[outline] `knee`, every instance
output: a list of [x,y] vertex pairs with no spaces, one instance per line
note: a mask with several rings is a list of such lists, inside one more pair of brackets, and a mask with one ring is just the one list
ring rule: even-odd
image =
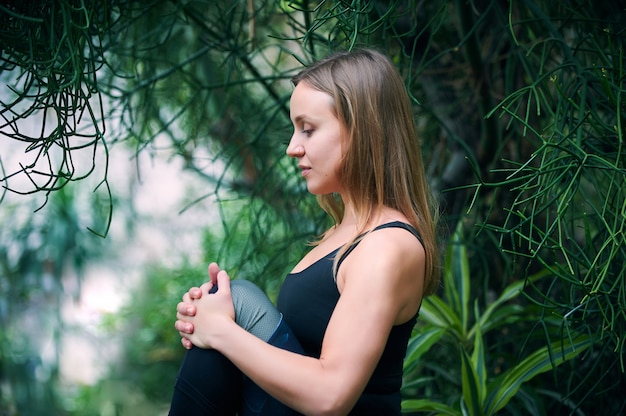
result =
[[264,294],[262,290],[258,286],[252,282],[248,280],[242,279],[238,279],[236,280],[231,280],[230,284],[231,288],[231,292],[240,292],[259,293]]
[[248,280],[238,279],[230,282],[231,292],[236,312],[251,305],[267,306],[268,302],[271,306],[271,302],[264,292],[255,284]]
[[238,325],[262,339],[267,341],[279,323],[280,321],[280,314],[267,296],[260,288],[250,281],[238,279],[231,281],[231,291],[235,312],[236,321]]

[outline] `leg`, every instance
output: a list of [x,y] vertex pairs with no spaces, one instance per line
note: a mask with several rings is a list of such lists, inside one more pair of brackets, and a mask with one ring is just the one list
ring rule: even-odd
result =
[[[300,345],[291,331],[282,320],[282,316],[259,287],[248,281],[242,280],[236,280],[231,283],[231,290],[236,313],[236,320],[239,325],[271,345],[294,352],[302,352]],[[238,416],[286,416],[295,415],[296,413],[272,397],[264,391],[251,380],[244,375],[241,405],[239,409]]]
[[[294,416],[299,414],[275,399],[263,390],[250,379],[244,375],[243,383],[242,400],[238,415],[241,416]],[[284,322],[281,314],[281,321],[267,342],[272,345],[285,350],[302,354],[303,350],[300,344],[291,330]]]
[[194,347],[186,353],[176,380],[169,416],[181,416],[185,415],[196,416],[204,415],[227,416],[235,415],[241,399],[241,392],[243,380],[242,373],[229,360],[216,350],[204,349]]
[[273,334],[281,320],[281,315],[263,291],[253,283],[247,280],[233,280],[231,283],[231,291],[235,312],[235,319],[238,325],[259,338],[267,342]]
[[[171,405],[170,416],[185,415],[215,415],[220,416],[233,415],[239,410],[240,416],[253,415],[273,415],[277,416],[292,414],[290,410],[267,394],[246,377],[227,359],[218,351],[193,348],[187,352],[178,374]],[[282,320],[282,316],[259,287],[246,280],[235,280],[230,283],[237,322],[240,326],[261,339],[279,347],[299,352],[299,345]]]

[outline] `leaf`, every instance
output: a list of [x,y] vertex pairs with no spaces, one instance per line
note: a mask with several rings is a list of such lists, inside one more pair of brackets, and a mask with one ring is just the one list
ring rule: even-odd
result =
[[463,401],[466,407],[468,416],[482,416],[482,402],[480,398],[481,395],[479,389],[478,376],[470,358],[466,350],[461,345],[462,371],[462,391]]
[[467,333],[468,317],[468,307],[470,291],[469,265],[466,248],[461,239],[462,222],[459,222],[456,230],[451,239],[447,252],[444,273],[444,282],[445,298],[459,317],[461,325],[461,334]]
[[501,382],[498,386],[490,395],[487,401],[487,415],[492,415],[504,407],[517,392],[522,384],[540,374],[550,370],[569,360],[574,358],[584,351],[592,345],[592,338],[586,335],[577,338],[572,342],[565,345],[565,341],[557,341],[552,343],[548,346],[538,349],[513,368],[506,371],[502,377]]
[[419,333],[411,338],[408,343],[406,356],[404,362],[404,368],[406,368],[419,360],[423,354],[429,350],[431,346],[440,340],[445,333],[445,329],[440,327],[435,327],[423,332]]
[[540,272],[532,276],[525,280],[520,280],[513,283],[506,287],[500,296],[486,308],[482,316],[477,321],[469,332],[468,336],[471,336],[476,331],[478,326],[482,327],[484,334],[486,328],[490,329],[498,326],[498,322],[504,317],[501,313],[496,312],[499,307],[504,303],[513,299],[523,292],[522,291],[527,282],[527,281],[534,282],[550,274],[549,270],[545,269]]
[[435,326],[444,328],[456,334],[461,340],[461,322],[460,318],[451,307],[446,304],[442,299],[435,295],[425,298],[420,311],[420,317],[425,321]]
[[[477,326],[477,330],[474,339],[474,347],[472,352],[471,361],[476,372],[477,383],[481,407],[484,402],[486,395],[487,373],[485,361],[485,351],[481,328]],[[477,320],[479,316],[478,305],[476,301],[475,306],[475,313]]]
[[404,400],[402,403],[402,413],[415,412],[433,412],[440,415],[459,416],[462,414],[459,411],[447,405],[437,402],[425,399],[421,399],[417,400]]
[[[523,320],[532,320],[535,315],[531,312],[530,308],[515,304],[508,304],[501,307],[493,312],[489,320],[481,321],[484,325],[480,326],[480,331],[485,334],[504,325],[510,324],[514,325]],[[475,325],[471,330],[469,335],[473,335],[479,325]]]

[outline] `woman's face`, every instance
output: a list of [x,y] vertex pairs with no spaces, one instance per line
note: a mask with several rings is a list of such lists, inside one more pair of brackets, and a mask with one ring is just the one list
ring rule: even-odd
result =
[[333,100],[330,95],[312,88],[304,82],[300,82],[293,91],[290,103],[290,116],[295,129],[287,149],[287,155],[296,158],[303,177],[305,178],[309,192],[316,195],[321,195],[336,192],[341,192],[341,187],[337,173],[343,155],[342,145],[346,132],[333,111]]

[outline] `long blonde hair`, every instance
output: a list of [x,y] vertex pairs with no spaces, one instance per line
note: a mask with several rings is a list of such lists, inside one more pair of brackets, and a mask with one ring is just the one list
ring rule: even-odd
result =
[[[439,257],[435,234],[437,209],[425,177],[419,140],[415,128],[410,99],[403,81],[393,64],[384,54],[372,49],[361,49],[356,51],[335,53],[309,66],[293,78],[294,85],[303,82],[314,89],[327,93],[333,98],[335,115],[348,132],[347,141],[344,145],[344,156],[338,173],[345,195],[356,211],[358,235],[363,233],[373,213],[387,207],[397,210],[403,214],[421,235],[426,254],[426,269],[424,285],[424,295],[432,294],[437,290],[439,282]],[[342,200],[333,194],[317,196],[319,204],[338,224],[342,221],[345,207]],[[343,252],[352,244],[354,240],[344,246]]]

